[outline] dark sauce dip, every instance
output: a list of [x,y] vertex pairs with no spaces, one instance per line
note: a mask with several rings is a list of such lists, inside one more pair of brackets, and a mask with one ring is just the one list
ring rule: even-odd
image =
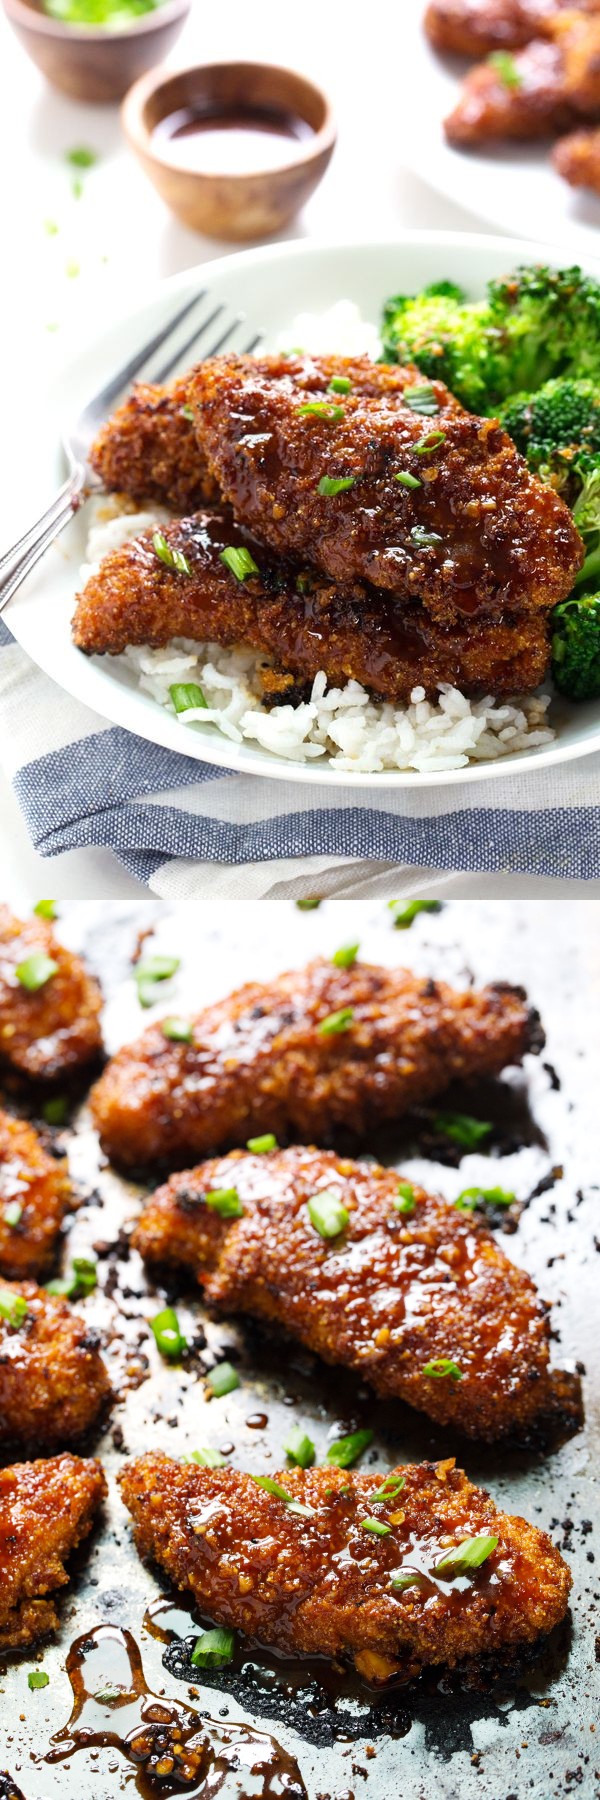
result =
[[171,160],[181,166],[211,175],[261,172],[287,165],[313,135],[312,127],[297,114],[281,109],[235,105],[221,110],[189,107],[179,109],[161,119],[153,130],[153,143],[162,156],[168,153]]

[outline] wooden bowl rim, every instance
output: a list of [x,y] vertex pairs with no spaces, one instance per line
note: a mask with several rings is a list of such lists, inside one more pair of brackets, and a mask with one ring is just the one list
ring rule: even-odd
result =
[[131,40],[144,34],[151,35],[188,13],[191,6],[191,0],[162,0],[154,13],[140,15],[129,24],[116,29],[72,24],[56,19],[23,0],[2,0],[5,14],[18,26],[44,37],[94,46],[104,43],[116,45],[120,42]]
[[[233,187],[258,180],[277,182],[279,178],[301,168],[310,166],[335,145],[337,130],[330,99],[322,88],[300,70],[291,69],[284,65],[246,59],[221,59],[208,63],[194,64],[178,69],[156,69],[138,78],[125,95],[121,108],[122,124],[131,144],[136,151],[158,167],[180,179],[208,184],[228,182]],[[162,87],[186,76],[200,73],[204,76],[226,69],[243,72],[260,70],[276,77],[294,77],[317,96],[323,107],[323,122],[304,145],[299,144],[297,153],[287,162],[263,169],[234,172],[204,171],[177,163],[160,154],[145,123],[144,112],[148,99]]]

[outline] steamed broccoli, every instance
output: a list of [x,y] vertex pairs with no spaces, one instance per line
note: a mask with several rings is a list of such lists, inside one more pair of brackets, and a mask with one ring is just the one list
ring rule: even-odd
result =
[[576,266],[556,271],[544,265],[520,267],[512,276],[488,283],[488,297],[491,313],[499,327],[509,333],[513,354],[513,372],[519,376],[512,383],[512,389],[534,390],[554,375],[573,373],[578,378],[589,376],[597,380],[600,376],[600,283]]
[[600,592],[589,594],[575,594],[554,608],[552,615],[552,673],[555,684],[559,691],[571,699],[581,701],[600,698]]
[[489,310],[486,302],[469,302],[460,288],[451,282],[440,281],[429,286],[416,296],[396,296],[385,303],[382,333],[384,356],[388,361],[413,362],[430,378],[443,380],[468,409],[479,413],[487,411],[489,395],[496,390],[498,378],[496,369],[497,333],[489,334]]
[[590,461],[589,452],[600,452],[600,389],[588,378],[579,381],[568,377],[551,380],[535,393],[515,395],[500,411],[501,422],[527,461],[529,468],[560,492],[572,504],[580,494],[586,477],[585,463]]

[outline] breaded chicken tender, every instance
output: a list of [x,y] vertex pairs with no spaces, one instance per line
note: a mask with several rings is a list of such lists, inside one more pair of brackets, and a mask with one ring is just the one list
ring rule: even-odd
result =
[[584,555],[580,538],[565,502],[531,474],[498,421],[447,411],[418,372],[391,405],[383,392],[372,396],[352,387],[338,405],[329,385],[347,366],[344,358],[311,357],[221,358],[198,366],[189,386],[200,446],[239,522],[277,552],[309,560],[337,583],[365,580],[403,600],[416,598],[441,623],[507,608],[513,612],[549,609],[569,592]]
[[[74,644],[87,654],[118,654],[128,645],[162,646],[175,637],[254,648],[273,659],[268,685],[276,688],[275,671],[308,685],[322,669],[333,686],[354,678],[375,694],[394,701],[408,701],[417,683],[433,696],[444,681],[466,692],[521,693],[536,687],[543,678],[550,656],[549,634],[544,614],[505,616],[487,621],[485,630],[475,631],[468,621],[451,627],[437,624],[421,604],[399,602],[358,582],[339,586],[309,570],[299,571],[281,562],[244,535],[225,512],[203,513],[161,528],[172,556],[184,559],[188,573],[158,558],[150,530],[108,554],[78,597],[72,628]],[[240,581],[222,561],[223,549],[249,548],[257,572]]]
[[[454,1666],[483,1659],[513,1657],[549,1633],[566,1613],[572,1574],[547,1534],[522,1519],[498,1511],[489,1495],[454,1467],[454,1460],[397,1467],[387,1473],[353,1474],[331,1467],[285,1470],[268,1477],[282,1492],[267,1492],[258,1479],[239,1470],[202,1468],[150,1453],[125,1466],[120,1478],[123,1499],[131,1514],[139,1555],[155,1562],[217,1622],[288,1655],[317,1655],[350,1660],[367,1680],[382,1680],[400,1671],[410,1678],[428,1664]],[[485,1538],[483,1563],[466,1571],[442,1565],[450,1550]]]
[[553,154],[554,166],[562,177],[573,187],[586,189],[600,194],[600,129],[583,129],[569,134],[556,145]]
[[0,904],[0,1067],[34,1079],[52,1081],[73,1074],[97,1058],[101,1050],[100,1013],[103,998],[97,982],[87,971],[81,959],[61,945],[48,922],[36,916],[24,923],[13,916],[8,907]]
[[60,1622],[53,1591],[69,1581],[64,1563],[89,1531],[107,1486],[99,1462],[65,1454],[50,1459],[20,1464],[0,1470],[0,1650],[23,1648],[55,1630]]
[[[174,1177],[148,1200],[133,1240],[146,1261],[176,1265],[198,1280],[208,1301],[226,1313],[243,1313],[282,1327],[329,1363],[351,1367],[383,1397],[402,1399],[440,1423],[489,1441],[525,1430],[544,1412],[552,1412],[548,1313],[528,1275],[510,1263],[491,1233],[453,1205],[408,1184],[408,1203],[395,1171],[359,1164],[320,1150],[296,1147],[267,1154],[235,1153]],[[222,1216],[206,1195],[233,1194],[232,1216]],[[331,1233],[323,1237],[318,1222],[324,1203]]]
[[19,1280],[43,1275],[51,1267],[62,1222],[72,1203],[72,1190],[65,1166],[45,1151],[33,1127],[27,1122],[0,1110],[0,1276]]
[[192,1024],[190,1042],[173,1041],[156,1022],[135,1043],[124,1046],[108,1064],[92,1092],[92,1111],[104,1150],[120,1166],[131,1169],[184,1164],[220,1149],[245,1144],[250,1135],[267,1131],[284,1138],[326,1142],[342,1127],[363,1142],[374,1127],[439,1094],[457,1076],[497,1074],[542,1042],[538,1015],[528,1007],[523,989],[502,983],[463,992],[403,970],[358,963],[346,970],[320,958],[301,970],[288,971],[269,983],[250,983],[201,1013]]
[[[440,50],[476,58],[491,52],[521,48],[533,38],[543,38],[552,28],[553,21],[560,12],[573,10],[573,0],[430,0],[424,19],[425,31],[433,45]],[[578,0],[578,11],[592,13],[600,11],[600,0]]]
[[600,13],[587,17],[583,12],[567,10],[548,24],[547,37],[533,40],[510,60],[509,68],[492,60],[474,67],[467,76],[458,103],[444,123],[449,142],[463,147],[495,140],[531,140],[565,133],[582,118],[600,119]]
[[13,1283],[0,1282],[0,1444],[47,1452],[80,1441],[103,1411],[111,1391],[106,1369],[98,1348],[98,1334],[86,1327],[85,1320],[65,1299],[50,1295],[31,1282]]

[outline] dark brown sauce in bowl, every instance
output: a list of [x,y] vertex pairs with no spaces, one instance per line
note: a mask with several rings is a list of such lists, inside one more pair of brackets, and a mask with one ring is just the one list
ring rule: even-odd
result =
[[310,125],[297,114],[281,109],[262,107],[197,108],[191,105],[170,112],[159,120],[152,133],[152,148],[181,167],[212,175],[251,174],[277,168],[292,161],[314,134]]

